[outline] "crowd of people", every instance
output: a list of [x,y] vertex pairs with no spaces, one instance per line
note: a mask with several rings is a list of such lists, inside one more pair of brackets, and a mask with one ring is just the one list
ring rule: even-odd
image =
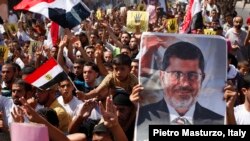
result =
[[[140,91],[143,91],[143,87],[138,83],[138,71],[140,56],[140,45],[142,32],[140,29],[140,24],[135,25],[135,32],[127,32],[126,27],[127,11],[137,11],[139,6],[150,4],[143,1],[131,6],[126,6],[125,10],[120,10],[121,5],[112,9],[110,13],[103,5],[99,8],[92,11],[91,16],[85,20],[78,26],[72,29],[60,29],[59,38],[54,45],[49,39],[51,24],[51,20],[39,14],[26,11],[17,11],[9,10],[9,19],[0,21],[0,45],[8,47],[8,54],[5,58],[3,51],[5,50],[0,50],[1,78],[0,113],[0,136],[5,140],[10,140],[9,132],[9,128],[12,122],[34,122],[45,124],[48,128],[50,140],[56,141],[67,140],[73,141],[88,140],[98,141],[100,140],[124,141],[133,141],[137,105],[141,98]],[[228,58],[227,81],[224,91],[227,105],[226,124],[250,124],[250,80],[249,65],[250,53],[248,48],[250,45],[250,21],[248,18],[246,24],[243,23],[243,18],[235,12],[230,11],[225,15],[221,15],[220,10],[215,0],[204,0],[201,4],[203,20],[203,24],[202,28],[192,30],[189,34],[204,34],[204,29],[208,29],[213,31],[218,35],[224,37],[227,42]],[[52,56],[70,77],[45,90],[39,89],[25,82],[24,79],[38,68]],[[185,14],[188,3],[175,2],[168,10],[164,12],[162,7],[155,5],[155,21],[151,14],[149,18],[148,32],[158,32],[167,33],[167,20],[171,18],[176,18],[178,22],[178,34],[185,19]],[[97,11],[101,11],[101,16],[96,16]],[[10,29],[9,26],[13,24],[14,28]]]

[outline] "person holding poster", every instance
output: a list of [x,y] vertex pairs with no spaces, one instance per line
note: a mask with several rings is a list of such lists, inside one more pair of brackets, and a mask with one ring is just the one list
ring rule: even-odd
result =
[[[222,99],[223,95],[222,91],[225,80],[226,68],[226,46],[222,47],[224,51],[224,61],[220,64],[223,69],[222,71],[216,70],[206,70],[208,66],[211,68],[218,63],[214,64],[204,59],[211,55],[208,48],[198,47],[200,40],[203,40],[203,45],[206,40],[199,38],[191,42],[185,35],[182,37],[175,37],[175,35],[171,35],[170,37],[166,37],[158,36],[158,38],[165,39],[166,43],[165,44],[161,43],[160,47],[157,49],[159,53],[163,52],[161,58],[163,59],[157,61],[162,66],[154,67],[157,65],[150,65],[159,70],[154,72],[154,76],[158,71],[158,82],[151,76],[145,75],[145,71],[141,77],[141,83],[144,88],[143,92],[139,93],[143,101],[147,98],[149,104],[140,103],[139,112],[137,119],[136,136],[136,140],[145,140],[148,136],[148,129],[149,125],[162,125],[166,124],[175,125],[201,125],[210,124],[208,125],[224,124],[224,112],[213,111],[210,106],[209,109],[206,104],[201,103],[205,101],[200,100],[200,96],[204,97],[203,93],[210,94],[212,90],[214,94],[218,95],[221,90],[221,103],[223,103]],[[215,86],[211,86],[209,79],[221,79],[220,82],[212,82],[220,85],[219,89]],[[153,96],[156,92],[156,96],[163,95],[156,102],[152,102]],[[224,70],[224,77],[219,78],[215,78],[219,73],[223,73]],[[211,72],[217,74],[211,78]],[[148,89],[154,89],[158,86],[157,90],[151,91]],[[141,70],[145,70],[145,69],[142,63]],[[173,43],[167,41],[172,40],[175,39]],[[160,51],[163,47],[166,51]],[[224,43],[225,46],[225,41],[221,41]],[[184,38],[181,41],[180,38]],[[154,45],[155,48],[158,45]],[[157,58],[156,56],[151,58]],[[163,42],[164,40],[159,41]]]

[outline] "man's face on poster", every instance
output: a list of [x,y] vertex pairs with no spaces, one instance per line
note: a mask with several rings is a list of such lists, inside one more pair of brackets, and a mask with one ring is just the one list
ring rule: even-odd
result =
[[195,103],[198,96],[201,85],[202,79],[202,73],[200,68],[199,67],[199,61],[198,59],[190,60],[191,59],[186,60],[175,57],[171,57],[169,61],[169,65],[166,69],[165,71],[161,71],[160,74],[161,82],[164,91],[165,97],[170,105],[179,113],[184,113]]

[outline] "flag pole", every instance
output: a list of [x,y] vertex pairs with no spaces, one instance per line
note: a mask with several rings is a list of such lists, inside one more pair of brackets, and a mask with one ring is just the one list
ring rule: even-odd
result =
[[67,75],[68,78],[74,87],[76,91],[77,90],[78,92],[78,90],[71,78],[70,79],[69,75]]
[[60,66],[65,74],[67,75],[67,77],[72,84],[75,89],[78,90],[71,78],[69,76],[61,66],[57,61],[56,59],[52,57]]

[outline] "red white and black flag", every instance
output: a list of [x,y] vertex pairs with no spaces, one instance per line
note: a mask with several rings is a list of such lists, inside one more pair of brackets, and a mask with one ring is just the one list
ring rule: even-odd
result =
[[59,25],[53,21],[50,21],[52,22],[48,24],[50,24],[49,27],[50,28],[48,33],[47,38],[44,43],[44,45],[45,45],[51,48],[53,46],[57,46],[59,40],[60,34],[61,33],[60,30],[61,29]]
[[203,27],[203,20],[201,7],[200,0],[190,0],[188,6],[186,14],[181,28],[180,33],[189,33],[193,30],[202,29]]
[[24,81],[38,88],[45,90],[49,88],[59,82],[68,78],[68,76],[64,71],[60,65],[58,64],[54,58],[51,58],[43,64],[32,73],[25,78]]
[[80,24],[81,22],[82,21],[90,16],[90,11],[88,7],[81,1],[83,0],[23,0],[13,8],[15,9],[13,10],[25,10],[41,14],[48,18],[57,23],[64,28],[68,28],[71,29],[76,26]]

